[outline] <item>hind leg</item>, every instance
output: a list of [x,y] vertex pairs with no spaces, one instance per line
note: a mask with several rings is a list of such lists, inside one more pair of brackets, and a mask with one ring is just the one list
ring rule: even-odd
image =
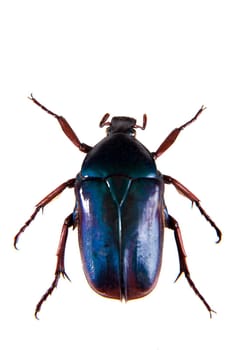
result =
[[56,288],[61,275],[69,280],[70,280],[68,276],[65,271],[65,266],[64,262],[65,254],[65,250],[69,227],[74,226],[73,215],[74,214],[70,214],[65,220],[62,229],[59,243],[57,251],[57,262],[55,272],[55,276],[53,281],[51,285],[45,293],[41,298],[36,307],[35,313],[35,317],[38,318],[38,313],[40,310],[42,305],[45,301],[49,295],[51,295],[54,289]]
[[190,275],[190,274],[186,259],[186,255],[183,242],[181,233],[178,222],[170,215],[166,213],[165,218],[166,216],[165,223],[166,227],[172,230],[173,230],[177,247],[179,259],[180,267],[180,271],[176,279],[176,280],[180,277],[183,272],[190,286],[196,294],[201,300],[209,312],[210,313],[210,317],[212,317],[212,313],[215,312],[210,306],[208,303],[199,291],[192,279]]

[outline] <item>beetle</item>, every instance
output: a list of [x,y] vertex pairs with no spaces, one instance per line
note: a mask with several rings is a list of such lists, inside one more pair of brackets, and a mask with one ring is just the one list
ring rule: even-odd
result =
[[134,118],[126,117],[114,117],[109,121],[110,114],[105,114],[101,120],[99,126],[106,127],[107,136],[93,147],[81,142],[71,127],[65,119],[49,110],[31,95],[29,99],[46,112],[56,118],[65,134],[80,151],[87,154],[84,160],[80,171],[77,176],[63,183],[50,193],[37,204],[33,213],[21,228],[15,237],[14,244],[16,248],[19,237],[35,218],[39,211],[44,209],[47,204],[67,188],[73,188],[75,192],[75,206],[73,212],[66,217],[61,232],[60,240],[57,252],[57,261],[54,280],[36,306],[35,315],[37,317],[43,303],[57,286],[60,276],[69,278],[65,271],[64,256],[69,227],[78,228],[79,243],[84,272],[88,283],[98,294],[110,298],[128,300],[140,298],[151,292],[157,283],[161,267],[164,233],[164,227],[173,230],[178,252],[180,270],[176,281],[183,272],[192,289],[201,300],[209,312],[211,318],[213,310],[199,291],[191,278],[186,259],[186,255],[178,222],[168,212],[164,198],[164,188],[165,184],[171,184],[183,195],[196,205],[200,212],[216,231],[218,239],[216,243],[221,242],[221,231],[200,204],[200,199],[178,181],[172,177],[159,172],[154,161],[165,152],[175,141],[180,132],[197,119],[206,107],[202,106],[193,118],[171,132],[155,152],[151,152],[141,143],[136,138],[136,129],[146,129],[147,117],[144,113],[142,126],[138,125]]

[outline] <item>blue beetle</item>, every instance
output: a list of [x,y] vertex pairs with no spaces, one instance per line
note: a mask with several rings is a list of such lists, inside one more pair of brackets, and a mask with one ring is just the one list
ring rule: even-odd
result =
[[55,288],[61,275],[68,278],[64,264],[65,248],[69,227],[78,228],[80,249],[85,275],[90,286],[99,294],[109,298],[129,300],[143,297],[152,291],[158,280],[162,259],[164,231],[165,227],[173,230],[177,246],[180,265],[180,271],[177,278],[184,273],[190,286],[205,305],[211,316],[213,311],[192,280],[186,261],[186,255],[178,222],[168,213],[164,199],[164,184],[173,184],[178,191],[194,203],[210,224],[215,228],[218,238],[217,242],[221,241],[221,232],[214,222],[203,209],[198,198],[182,184],[170,176],[161,174],[156,167],[155,160],[171,146],[181,131],[187,126],[196,120],[205,108],[203,106],[191,120],[172,131],[156,151],[152,153],[135,138],[137,128],[144,130],[146,126],[147,116],[143,115],[143,126],[138,126],[134,118],[124,117],[113,117],[109,123],[109,114],[104,115],[100,123],[100,127],[107,126],[107,136],[93,147],[81,142],[66,120],[46,108],[31,95],[30,99],[38,106],[57,119],[64,133],[82,152],[87,153],[80,172],[77,176],[63,183],[38,203],[32,215],[15,236],[15,248],[19,237],[36,216],[46,205],[66,188],[74,188],[76,199],[74,211],[64,221],[57,253],[57,262],[54,279],[50,287],[42,297],[36,307],[35,314],[36,318],[43,303]]

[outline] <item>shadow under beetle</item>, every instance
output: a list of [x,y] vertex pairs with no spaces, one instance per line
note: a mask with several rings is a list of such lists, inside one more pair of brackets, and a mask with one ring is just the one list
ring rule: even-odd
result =
[[100,122],[100,127],[107,126],[107,136],[93,147],[81,142],[65,119],[52,112],[42,105],[31,95],[30,99],[49,114],[57,119],[64,133],[82,152],[87,153],[80,172],[76,177],[69,180],[60,185],[37,204],[33,213],[16,235],[14,243],[16,247],[19,237],[34,219],[40,210],[67,188],[74,188],[76,199],[74,210],[65,220],[62,229],[57,254],[57,261],[54,280],[49,288],[37,304],[35,312],[36,318],[43,303],[57,286],[60,276],[67,277],[64,264],[65,248],[69,227],[78,228],[79,243],[85,275],[90,286],[100,295],[111,298],[129,300],[143,297],[152,291],[157,282],[161,266],[164,231],[165,227],[173,230],[178,251],[180,270],[177,279],[183,272],[191,287],[204,304],[211,316],[213,310],[199,291],[191,278],[186,259],[186,255],[178,222],[168,213],[164,200],[164,184],[172,184],[183,195],[193,202],[205,218],[215,229],[218,237],[217,244],[221,239],[221,232],[214,222],[201,206],[198,198],[182,184],[170,176],[164,175],[158,171],[154,160],[163,154],[174,142],[181,131],[197,119],[204,109],[203,105],[195,116],[189,121],[172,131],[156,151],[151,153],[135,137],[137,128],[144,130],[148,119],[144,113],[142,126],[136,124],[136,120],[128,117],[115,117],[109,122],[109,114],[105,115]]

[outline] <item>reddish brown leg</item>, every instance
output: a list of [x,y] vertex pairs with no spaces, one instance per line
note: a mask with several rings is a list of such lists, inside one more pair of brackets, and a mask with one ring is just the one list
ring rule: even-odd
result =
[[202,301],[209,312],[210,313],[210,317],[212,317],[212,313],[215,312],[210,306],[202,295],[199,291],[191,278],[190,274],[186,260],[186,254],[184,248],[181,232],[178,223],[172,216],[168,215],[168,217],[166,221],[166,226],[174,231],[175,238],[177,246],[179,258],[180,267],[180,271],[176,279],[176,282],[179,277],[180,277],[183,272],[190,286],[196,294],[201,300]]
[[36,208],[31,216],[20,229],[18,233],[16,235],[14,239],[14,245],[17,250],[17,243],[20,236],[24,231],[31,223],[35,218],[39,211],[42,209],[57,196],[64,190],[68,187],[69,188],[73,188],[75,183],[75,179],[70,179],[59,186],[49,194],[36,205]]
[[152,153],[153,157],[156,159],[164,153],[175,141],[181,131],[196,120],[205,108],[203,105],[193,118],[184,124],[177,128],[172,131],[163,142],[156,151]]
[[220,230],[215,223],[206,212],[202,207],[200,204],[200,200],[189,190],[183,185],[178,181],[170,176],[164,175],[163,176],[164,182],[167,184],[173,184],[178,191],[180,193],[193,202],[191,203],[195,203],[201,213],[209,223],[213,226],[216,231],[218,238],[217,242],[215,243],[219,243],[221,240],[222,234]]
[[73,143],[73,144],[79,148],[79,150],[85,153],[88,153],[92,148],[92,147],[85,144],[86,143],[81,143],[77,136],[71,127],[66,120],[66,119],[61,116],[59,116],[48,109],[35,99],[32,94],[31,95],[29,98],[31,100],[37,105],[49,114],[56,118],[58,121],[63,131],[66,135]]
[[56,288],[61,275],[69,280],[70,280],[68,276],[65,271],[64,261],[65,253],[65,249],[68,233],[68,231],[69,227],[73,226],[73,214],[70,214],[65,220],[63,225],[58,248],[57,253],[57,261],[55,273],[55,277],[51,285],[44,295],[42,297],[38,303],[36,307],[35,314],[35,316],[38,320],[38,314],[40,310],[42,305],[46,300],[48,296],[52,294],[53,290]]

